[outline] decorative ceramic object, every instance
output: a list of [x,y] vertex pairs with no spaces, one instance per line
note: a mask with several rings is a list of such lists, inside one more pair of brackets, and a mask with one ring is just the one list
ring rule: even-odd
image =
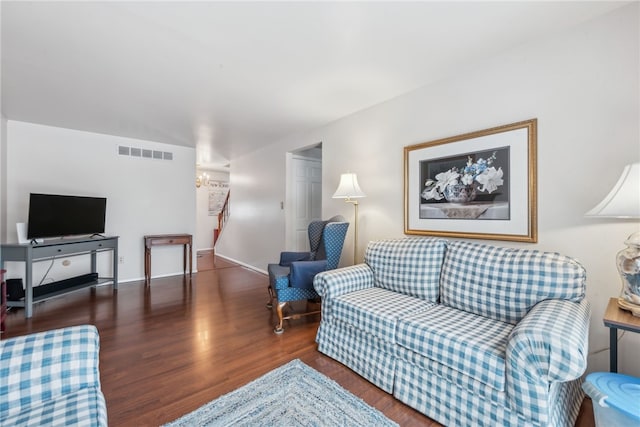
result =
[[451,203],[461,203],[459,204],[467,203],[473,201],[476,197],[476,186],[472,184],[471,185],[457,184],[451,184],[444,188],[444,196],[447,201]]
[[617,267],[622,279],[623,285],[619,303],[621,307],[632,312],[636,316],[640,316],[640,232],[636,232],[630,236],[625,242],[627,248],[620,251],[616,257]]

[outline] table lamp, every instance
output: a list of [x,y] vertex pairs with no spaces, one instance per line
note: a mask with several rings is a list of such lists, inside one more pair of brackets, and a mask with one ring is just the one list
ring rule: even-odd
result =
[[[584,215],[587,217],[620,218],[640,218],[640,161],[626,166],[616,184],[606,197],[596,206]],[[633,233],[624,243],[628,246],[616,255],[617,268],[622,280],[622,288],[618,303],[619,307],[632,312],[634,316],[640,316],[640,231]]]

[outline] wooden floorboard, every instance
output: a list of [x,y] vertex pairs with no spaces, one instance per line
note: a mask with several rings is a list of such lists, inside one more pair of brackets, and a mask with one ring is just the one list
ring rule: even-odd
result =
[[[198,256],[198,272],[191,279],[181,276],[153,279],[149,288],[142,281],[121,284],[115,294],[109,285],[83,290],[34,305],[34,318],[26,320],[22,310],[11,311],[8,317],[6,338],[28,333],[87,323],[97,325],[101,338],[100,368],[102,387],[107,403],[110,426],[153,426],[168,422],[196,409],[206,403],[245,384],[277,367],[297,358],[331,378],[402,426],[434,426],[439,425],[380,390],[341,364],[319,353],[314,340],[320,315],[285,321],[285,334],[277,335],[272,332],[276,319],[275,313],[266,309],[268,280],[264,275],[214,256],[210,252]],[[583,427],[594,426],[590,403],[587,398],[577,425]]]

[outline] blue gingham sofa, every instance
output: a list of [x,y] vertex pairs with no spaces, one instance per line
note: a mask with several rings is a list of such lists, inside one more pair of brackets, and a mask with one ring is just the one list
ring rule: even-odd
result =
[[559,254],[432,238],[404,238],[370,243],[366,251],[365,263],[318,274],[313,284],[322,298],[322,318],[316,339],[319,351],[339,361],[401,401],[445,425],[480,426],[573,426],[584,396],[580,386],[580,377],[586,369],[590,307],[585,298],[585,270],[577,261]]
[[96,328],[91,325],[82,325],[27,335],[0,341],[0,426],[107,426],[107,414],[105,400],[100,388],[99,369],[99,337]]

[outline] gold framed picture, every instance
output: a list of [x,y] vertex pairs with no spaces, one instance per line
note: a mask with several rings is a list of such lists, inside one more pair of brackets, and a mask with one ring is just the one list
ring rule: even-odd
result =
[[537,119],[524,121],[451,137],[404,147],[404,233],[409,234],[530,242],[537,243]]

